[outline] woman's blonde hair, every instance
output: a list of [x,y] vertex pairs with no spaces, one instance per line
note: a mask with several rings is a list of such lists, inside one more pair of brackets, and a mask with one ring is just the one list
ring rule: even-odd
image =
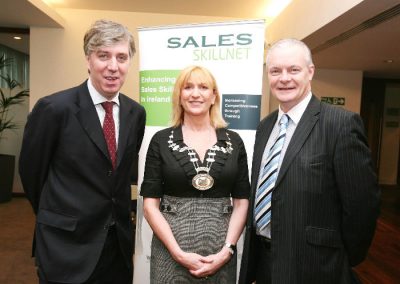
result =
[[221,99],[220,95],[215,78],[208,69],[200,66],[189,66],[182,70],[178,76],[175,83],[172,98],[172,126],[175,127],[182,125],[184,122],[184,111],[182,106],[180,102],[181,92],[184,87],[190,78],[191,79],[200,82],[208,87],[214,91],[215,97],[215,102],[211,106],[209,111],[211,124],[214,128],[222,128],[227,126],[226,120],[225,122],[220,111]]

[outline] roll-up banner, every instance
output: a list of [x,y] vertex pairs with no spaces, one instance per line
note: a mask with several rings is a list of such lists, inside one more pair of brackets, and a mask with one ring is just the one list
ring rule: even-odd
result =
[[[221,113],[228,124],[228,128],[238,132],[244,142],[248,156],[249,168],[251,164],[256,129],[260,119],[263,67],[265,24],[264,20],[242,21],[168,26],[139,28],[140,78],[140,102],[145,108],[147,113],[146,130],[139,156],[139,177],[138,181],[139,189],[143,178],[145,161],[148,145],[153,135],[159,130],[170,126],[172,107],[172,91],[177,76],[182,69],[190,65],[197,65],[207,67],[215,77],[221,96]],[[152,231],[143,216],[143,199],[139,196],[137,202],[137,207],[134,272],[134,284],[150,283],[150,262]],[[238,263],[240,264],[242,245],[238,243]]]

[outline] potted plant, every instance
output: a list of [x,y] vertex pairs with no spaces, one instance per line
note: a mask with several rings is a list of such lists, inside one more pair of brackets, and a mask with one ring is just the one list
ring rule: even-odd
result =
[[[22,104],[29,95],[29,89],[23,89],[20,83],[14,79],[10,77],[11,76],[4,71],[5,67],[13,63],[13,58],[8,58],[3,54],[0,58],[0,80],[5,83],[5,87],[0,89],[0,144],[5,137],[4,134],[6,131],[18,129],[19,125],[14,121],[14,117],[9,114],[10,108],[16,105]],[[14,176],[15,160],[15,156],[3,154],[0,153],[0,171],[1,175],[0,184],[0,202],[6,202],[11,200],[12,191]]]

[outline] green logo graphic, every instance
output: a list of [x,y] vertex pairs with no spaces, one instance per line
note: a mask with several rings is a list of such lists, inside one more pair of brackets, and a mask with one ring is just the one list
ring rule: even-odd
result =
[[180,70],[148,70],[144,71],[140,71],[140,102],[146,110],[147,116],[146,126],[168,126],[171,119],[172,105],[172,93],[175,82]]

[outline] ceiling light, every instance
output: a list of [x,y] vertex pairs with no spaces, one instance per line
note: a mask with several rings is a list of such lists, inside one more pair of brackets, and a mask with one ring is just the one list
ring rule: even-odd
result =
[[41,0],[44,2],[49,6],[52,7],[52,6],[65,4],[65,0]]
[[23,38],[19,36],[17,36],[12,37],[16,40],[21,40]]
[[388,59],[384,60],[384,63],[386,63],[390,64],[394,62],[394,60],[392,59]]
[[268,0],[266,6],[264,10],[265,12],[265,16],[269,17],[274,18],[280,14],[292,1],[293,0]]

